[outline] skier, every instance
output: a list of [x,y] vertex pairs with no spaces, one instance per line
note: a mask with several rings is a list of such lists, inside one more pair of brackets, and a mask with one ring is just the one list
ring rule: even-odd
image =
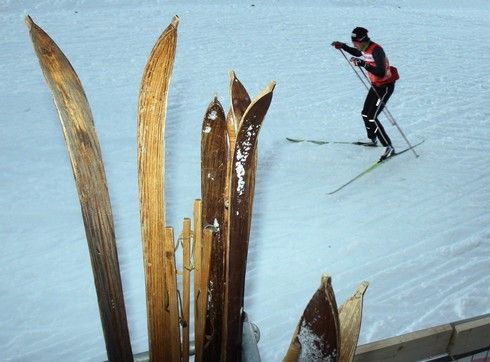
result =
[[352,31],[351,38],[354,48],[351,47],[344,43],[335,40],[331,45],[337,49],[341,49],[352,55],[351,62],[358,67],[363,67],[367,70],[371,85],[371,87],[366,97],[362,112],[362,116],[370,142],[375,146],[378,139],[385,148],[384,152],[380,159],[381,162],[394,154],[395,150],[388,135],[385,131],[383,126],[379,120],[378,116],[394,91],[395,83],[399,76],[396,68],[390,65],[382,47],[371,40],[368,36],[368,30],[362,27],[357,27]]

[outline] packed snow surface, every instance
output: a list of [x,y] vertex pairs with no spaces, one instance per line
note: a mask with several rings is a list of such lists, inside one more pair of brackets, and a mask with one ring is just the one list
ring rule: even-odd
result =
[[[136,154],[137,101],[143,70],[154,43],[176,14],[180,16],[177,53],[170,90],[166,134],[166,174],[167,222],[180,233],[183,218],[191,216],[193,200],[200,197],[200,142],[202,122],[207,107],[215,95],[229,109],[229,71],[234,70],[253,98],[272,80],[277,82],[272,103],[259,136],[259,159],[247,275],[245,309],[261,330],[260,350],[263,361],[281,361],[303,309],[319,285],[322,272],[330,273],[339,305],[354,293],[360,282],[368,280],[360,344],[490,312],[490,88],[487,62],[490,9],[486,0],[436,0],[286,1],[165,1],[57,0],[23,1],[5,0],[0,3],[0,115],[0,201],[2,205],[0,223],[0,360],[5,361],[103,361],[106,355],[80,207],[56,109],[34,53],[24,19],[28,14],[58,43],[80,77],[93,112],[108,177],[133,351],[137,353],[148,350],[142,249],[140,231]],[[371,38],[381,44],[401,75],[388,107],[411,142],[427,140],[417,148],[418,158],[408,151],[333,195],[326,195],[378,159],[383,149],[337,144],[318,145],[288,143],[284,137],[355,141],[365,136],[360,112],[366,91],[341,54],[329,45],[333,40],[349,41],[351,30],[358,25],[369,29]],[[407,146],[401,135],[382,114],[381,120],[398,150]]]

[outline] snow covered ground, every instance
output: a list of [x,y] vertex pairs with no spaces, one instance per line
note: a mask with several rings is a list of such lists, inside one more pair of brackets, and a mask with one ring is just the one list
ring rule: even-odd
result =
[[[106,359],[91,269],[78,199],[57,114],[34,53],[23,18],[28,14],[55,39],[78,73],[91,104],[103,153],[115,217],[117,240],[133,349],[135,353],[147,350],[146,315],[136,169],[136,110],[140,81],[149,53],[158,37],[176,13],[180,18],[177,56],[171,85],[167,124],[167,210],[169,224],[180,230],[181,218],[192,215],[192,201],[200,196],[200,129],[206,107],[216,94],[228,109],[228,72],[233,69],[253,97],[272,79],[277,82],[272,104],[261,132],[259,161],[246,290],[246,311],[261,330],[260,352],[264,361],[281,361],[303,308],[319,284],[322,272],[331,274],[339,304],[351,295],[362,280],[369,281],[360,343],[364,343],[418,329],[490,312],[490,89],[487,62],[490,9],[486,0],[458,1],[361,0],[351,4],[338,0],[318,1],[131,1],[61,0],[21,1],[5,0],[0,3],[0,200],[2,207],[0,214],[0,361],[100,361]],[[360,110],[366,91],[338,51],[328,46],[332,40],[348,41],[352,27],[367,26],[372,39],[381,43],[402,77],[388,106],[411,141],[427,139],[418,149],[419,159],[407,152],[332,197],[326,194],[376,160],[382,151],[347,145],[290,144],[285,141],[285,136],[354,141],[364,136]],[[382,121],[398,149],[405,147],[404,140],[383,116]]]

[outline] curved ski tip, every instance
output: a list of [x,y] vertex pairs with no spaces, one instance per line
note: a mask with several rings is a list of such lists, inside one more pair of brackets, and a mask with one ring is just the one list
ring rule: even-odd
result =
[[272,92],[274,89],[276,85],[276,82],[275,81],[271,81],[267,87],[267,91],[270,92]]
[[331,276],[329,274],[325,273],[323,273],[321,277],[321,283],[322,285],[326,284],[330,284],[331,282]]
[[35,24],[31,17],[28,14],[26,17],[25,15],[24,21],[30,31],[32,28]]
[[235,80],[236,78],[236,74],[234,70],[230,70],[229,75],[231,80]]
[[181,19],[177,16],[179,15],[175,15],[172,19],[171,24],[173,27],[177,28],[180,20]]
[[221,108],[222,110],[222,106],[220,102],[217,94],[216,94],[213,99],[211,103],[209,104],[208,108],[208,112],[212,111],[210,110],[212,109]]
[[367,281],[363,281],[359,286],[357,290],[357,293],[363,295],[366,291],[369,286],[369,283]]

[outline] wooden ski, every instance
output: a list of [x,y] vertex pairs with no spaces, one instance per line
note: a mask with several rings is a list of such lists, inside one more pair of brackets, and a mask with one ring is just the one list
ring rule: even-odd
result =
[[[240,123],[246,110],[251,103],[250,96],[243,85],[237,77],[234,71],[230,71],[230,95],[231,105],[230,110],[226,118],[228,132],[230,157],[232,160],[234,149],[235,151],[236,136]],[[229,182],[231,178],[231,162],[229,162],[226,191],[227,200],[229,198]],[[225,216],[228,217],[228,212]]]
[[367,282],[362,282],[353,296],[342,305],[339,309],[340,332],[341,340],[340,356],[339,361],[342,362],[352,362],[354,358],[356,350],[361,327],[363,303],[363,297],[369,285]]
[[226,361],[239,360],[241,355],[242,325],[242,312],[250,227],[253,194],[255,154],[259,132],[263,121],[271,103],[275,82],[272,82],[249,106],[243,116],[237,135],[236,144],[233,156],[230,187],[229,226],[229,237],[227,250],[226,273],[227,284],[225,290],[225,317],[223,327],[223,342],[221,360]]
[[251,102],[250,96],[243,85],[237,77],[234,71],[230,71],[230,82],[231,104],[231,112],[233,117],[233,121],[235,132],[238,132],[239,126],[246,111]]
[[61,123],[79,196],[87,241],[89,249],[104,337],[109,361],[133,361],[128,328],[118,259],[112,212],[100,147],[90,107],[81,83],[75,71],[64,54],[50,37],[28,16],[26,21],[38,59],[48,85],[51,90]]
[[[338,361],[338,353],[340,345],[340,338],[338,312],[330,276],[323,274],[321,280],[321,285],[310,300],[300,320],[296,330],[289,350],[285,360],[290,361],[298,360],[303,361]],[[300,350],[298,354],[298,347]]]
[[205,326],[206,343],[203,350],[203,361],[214,361],[219,360],[221,344],[221,328],[223,317],[224,284],[225,278],[224,270],[225,266],[225,242],[227,234],[225,219],[225,192],[228,167],[229,141],[226,120],[223,108],[216,97],[206,111],[202,127],[201,150],[201,176],[202,210],[202,228],[211,225],[217,230],[213,235],[210,264],[206,319]]
[[169,316],[164,304],[166,296],[164,251],[165,241],[165,189],[164,185],[165,167],[165,126],[168,91],[175,57],[177,37],[177,30],[179,19],[176,15],[156,43],[145,67],[140,90],[138,116],[138,154],[140,209],[147,301],[149,347],[150,361],[170,361],[171,351],[168,340],[168,330]]

